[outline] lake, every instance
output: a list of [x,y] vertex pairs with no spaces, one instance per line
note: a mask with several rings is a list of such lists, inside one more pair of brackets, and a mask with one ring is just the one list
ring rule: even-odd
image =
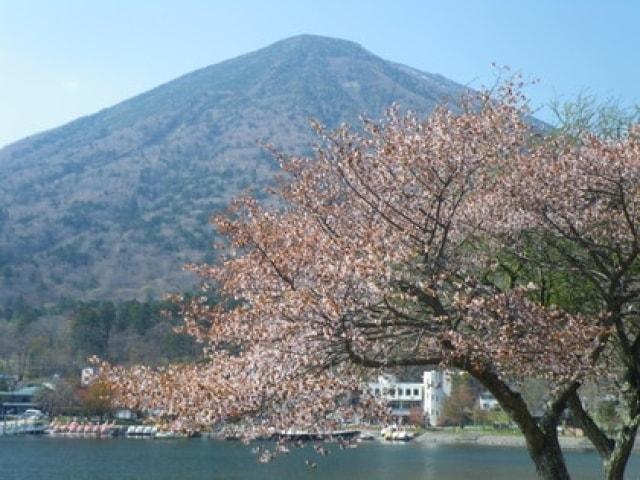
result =
[[[310,445],[304,448],[292,448],[291,454],[279,456],[271,463],[259,465],[249,448],[240,443],[198,439],[160,440],[125,439],[84,439],[23,436],[19,437],[0,437],[0,479],[5,480],[129,480],[152,479],[156,480],[279,479],[313,479],[376,480],[383,479],[406,480],[428,479],[441,480],[469,479],[480,480],[520,480],[535,479],[534,469],[525,451],[520,449],[456,446],[427,446],[419,443],[397,444],[366,443],[357,448],[341,451],[330,445],[332,453],[324,458],[317,455]],[[567,459],[575,479],[585,480],[600,478],[599,460],[594,453],[568,452]],[[637,478],[640,471],[640,458],[635,455],[629,470],[629,478]],[[317,463],[318,469],[312,469],[305,465],[306,458]]]

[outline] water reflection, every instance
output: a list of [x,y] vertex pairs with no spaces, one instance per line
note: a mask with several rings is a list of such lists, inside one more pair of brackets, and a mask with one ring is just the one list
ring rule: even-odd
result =
[[[320,456],[311,448],[292,448],[290,454],[280,456],[268,464],[258,464],[249,448],[234,442],[218,442],[207,440],[135,440],[119,439],[101,440],[23,437],[2,437],[0,441],[0,477],[4,480],[30,480],[35,479],[66,480],[136,480],[150,478],[157,480],[226,480],[299,479],[303,478],[349,480],[423,480],[427,479],[440,480],[475,479],[480,480],[532,480],[536,478],[533,467],[524,450],[455,446],[426,446],[416,443],[397,445],[382,445],[374,442],[360,447],[343,451],[333,447],[329,456]],[[569,452],[566,457],[575,479],[588,480],[600,478],[600,463],[594,453]],[[636,478],[640,472],[640,462],[635,454],[630,467],[629,478]],[[318,469],[311,469],[304,460],[317,463]]]

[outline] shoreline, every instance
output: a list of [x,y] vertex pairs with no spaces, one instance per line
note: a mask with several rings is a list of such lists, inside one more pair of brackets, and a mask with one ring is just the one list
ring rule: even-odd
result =
[[[522,435],[515,434],[501,434],[472,431],[460,431],[456,432],[427,430],[408,442],[401,442],[409,444],[414,443],[427,447],[448,446],[468,446],[527,449],[525,439]],[[0,431],[0,437],[12,437],[38,433],[50,438],[61,437],[82,439],[109,438],[153,438],[153,436],[133,435],[122,434],[118,435],[101,435],[94,433],[51,433],[42,428],[41,430],[32,432],[13,433]],[[571,451],[595,451],[594,447],[586,436],[563,435],[558,437],[562,450]],[[380,435],[378,430],[365,428],[348,430],[348,434],[353,434],[359,431],[373,436],[372,440],[382,444],[401,443],[397,441],[385,441]],[[212,432],[202,433],[202,438],[220,441],[227,441],[232,439]],[[310,437],[306,440],[313,441],[322,440],[322,435],[302,435],[298,433],[293,435],[291,439],[301,439],[297,437]],[[634,453],[640,451],[640,442],[636,442],[633,449]],[[186,435],[180,438],[189,439]],[[125,426],[119,426],[123,431]]]
[[[525,440],[523,436],[519,435],[502,435],[467,432],[456,433],[442,432],[434,432],[426,431],[412,441],[428,446],[447,445],[456,445],[493,447],[526,448]],[[563,450],[584,451],[594,450],[593,446],[587,437],[561,436],[559,438],[560,445]],[[639,450],[640,446],[636,445],[633,450]]]

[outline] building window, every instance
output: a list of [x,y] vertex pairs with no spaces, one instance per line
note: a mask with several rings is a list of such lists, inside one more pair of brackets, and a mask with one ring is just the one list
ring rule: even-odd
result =
[[406,389],[405,391],[405,395],[408,396],[412,395],[411,394],[411,390],[410,389]]
[[418,396],[419,395],[419,391],[418,389],[414,389],[413,392],[414,396]]

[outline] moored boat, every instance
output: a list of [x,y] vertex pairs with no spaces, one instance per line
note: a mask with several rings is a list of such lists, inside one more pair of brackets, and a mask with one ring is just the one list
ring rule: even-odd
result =
[[154,436],[155,439],[169,439],[184,438],[187,436],[186,435],[180,432],[175,431],[171,430],[161,430],[156,432]]
[[381,431],[381,435],[384,440],[391,441],[410,441],[415,437],[415,433],[406,429],[402,429],[394,425],[383,428]]

